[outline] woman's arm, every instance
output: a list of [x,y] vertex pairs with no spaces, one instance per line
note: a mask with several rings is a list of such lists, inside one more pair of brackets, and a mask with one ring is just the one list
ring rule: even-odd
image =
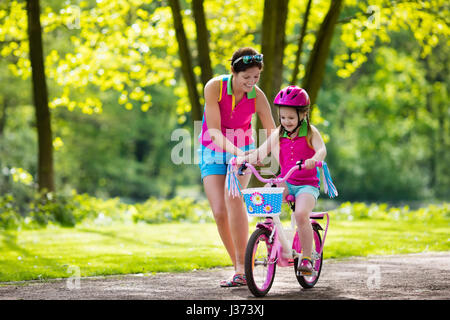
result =
[[264,129],[268,130],[267,137],[271,136],[274,130],[276,130],[275,122],[273,118],[270,105],[263,91],[257,86],[255,86],[256,92],[256,111]]
[[[269,154],[272,149],[273,145],[273,141],[269,141],[269,139],[276,130],[274,120],[272,116],[270,105],[263,91],[259,87],[255,85],[256,94],[255,105],[255,110],[260,120],[263,127],[266,131],[265,134],[267,138],[263,144],[258,149],[251,152],[244,160],[254,164],[255,164],[264,159]],[[237,161],[243,161],[244,159],[242,158]],[[261,138],[261,137],[258,131],[258,137]]]
[[258,149],[246,156],[240,157],[237,158],[237,163],[240,164],[246,161],[252,164],[256,164],[263,161],[270,153],[278,147],[279,139],[279,127],[272,131],[272,133]]
[[230,141],[224,136],[221,130],[221,121],[220,110],[218,102],[220,91],[220,78],[213,78],[206,84],[204,89],[205,99],[205,116],[209,134],[213,143],[220,148],[225,151],[233,154],[239,156],[245,155],[245,153],[237,147]]

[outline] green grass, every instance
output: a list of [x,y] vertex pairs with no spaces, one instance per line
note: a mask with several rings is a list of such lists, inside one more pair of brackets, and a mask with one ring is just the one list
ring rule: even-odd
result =
[[[73,228],[49,227],[45,229],[14,231],[0,231],[0,281],[13,281],[69,277],[74,274],[68,272],[69,265],[80,267],[81,276],[89,276],[119,274],[165,272],[178,272],[198,269],[232,265],[218,235],[217,229],[214,223],[195,224],[185,223],[173,223],[171,224],[117,224],[106,227],[79,225]],[[427,251],[450,251],[449,235],[450,229],[448,221],[429,221],[417,223],[402,221],[397,222],[377,220],[332,221],[327,237],[324,258],[339,258],[343,257],[407,253]]]
[[351,256],[385,255],[415,253],[427,251],[446,251],[450,250],[450,228],[448,220],[411,222],[405,221],[361,220],[354,221],[331,221],[329,233],[327,236],[324,258],[339,258]]

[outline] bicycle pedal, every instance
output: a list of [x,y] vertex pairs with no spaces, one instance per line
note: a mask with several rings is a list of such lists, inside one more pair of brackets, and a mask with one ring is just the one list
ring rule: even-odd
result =
[[310,277],[317,276],[318,272],[314,270],[311,273],[307,272],[297,272],[297,276]]

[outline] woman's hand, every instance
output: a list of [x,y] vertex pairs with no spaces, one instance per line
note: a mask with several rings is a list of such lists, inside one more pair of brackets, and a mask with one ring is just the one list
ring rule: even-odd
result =
[[246,156],[256,151],[257,150],[253,149],[251,150],[245,151],[245,156]]
[[247,156],[237,156],[235,162],[236,165],[239,166],[243,164],[243,163],[247,161]]
[[247,162],[253,165],[257,164],[258,162],[258,154],[257,150],[253,149],[245,152],[244,155],[241,155],[237,156],[236,160],[236,164],[239,165],[244,164],[242,163]]

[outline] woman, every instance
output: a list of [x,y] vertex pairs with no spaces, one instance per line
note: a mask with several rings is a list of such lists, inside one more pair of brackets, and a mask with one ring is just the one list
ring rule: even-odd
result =
[[[275,129],[275,125],[268,100],[265,95],[256,85],[259,79],[263,66],[263,56],[251,48],[240,48],[233,55],[231,61],[231,74],[217,77],[212,79],[204,87],[205,105],[200,142],[199,154],[201,175],[206,195],[208,199],[217,225],[220,236],[235,268],[235,272],[231,279],[221,281],[220,286],[227,287],[246,285],[244,261],[245,251],[248,238],[248,219],[242,199],[230,197],[226,191],[225,180],[228,161],[234,156],[240,156],[245,155],[255,149],[252,133],[251,122],[253,113],[257,113],[264,128],[269,130],[269,136]],[[250,176],[238,177],[244,189],[249,182]]]

